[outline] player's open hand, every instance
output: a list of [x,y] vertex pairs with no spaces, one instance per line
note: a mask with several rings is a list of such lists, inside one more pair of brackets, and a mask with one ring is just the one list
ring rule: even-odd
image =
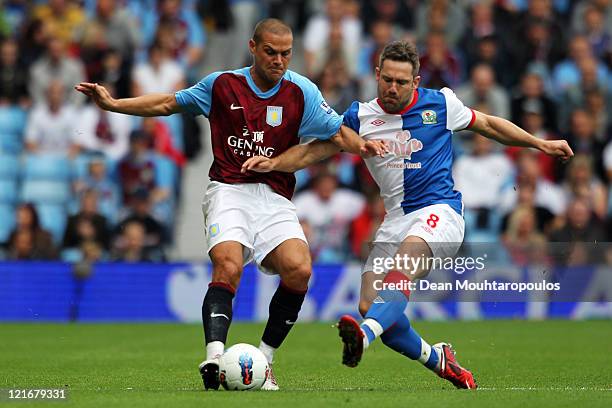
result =
[[389,152],[388,148],[384,141],[380,140],[367,140],[360,150],[360,155],[365,158],[369,158],[375,156],[384,157],[385,154]]
[[112,110],[114,100],[106,88],[96,83],[91,83],[83,82],[75,86],[75,89],[93,99],[94,102],[101,108],[105,110]]
[[246,173],[248,171],[252,171],[264,173],[270,172],[275,169],[276,162],[273,158],[269,158],[264,156],[253,156],[245,161],[242,166],[241,171],[242,173]]
[[559,158],[563,161],[568,160],[575,155],[566,140],[548,140],[543,142],[541,149],[543,152],[551,156]]

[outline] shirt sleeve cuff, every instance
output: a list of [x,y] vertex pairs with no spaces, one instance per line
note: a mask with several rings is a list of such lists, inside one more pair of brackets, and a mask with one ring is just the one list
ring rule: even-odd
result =
[[469,123],[466,127],[466,129],[467,129],[471,128],[474,123],[476,119],[476,117],[475,112],[471,109],[470,108],[471,115],[471,119]]

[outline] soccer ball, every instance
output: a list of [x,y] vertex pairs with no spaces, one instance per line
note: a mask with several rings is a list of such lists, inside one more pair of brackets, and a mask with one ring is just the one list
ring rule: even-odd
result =
[[243,343],[232,345],[220,358],[219,365],[219,381],[226,390],[255,390],[260,389],[268,377],[269,367],[265,355],[256,347],[252,345]]

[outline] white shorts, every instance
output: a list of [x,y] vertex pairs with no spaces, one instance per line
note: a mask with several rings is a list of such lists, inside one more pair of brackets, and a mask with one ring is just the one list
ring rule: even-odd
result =
[[297,216],[295,207],[291,201],[273,191],[270,186],[261,183],[241,184],[227,184],[214,181],[208,185],[202,206],[204,215],[205,234],[209,252],[217,244],[228,241],[236,241],[242,244],[245,248],[243,256],[245,265],[254,260],[262,271],[269,274],[276,272],[263,268],[261,264],[266,256],[281,243],[289,239],[296,238],[307,242]]
[[368,258],[362,269],[362,273],[373,271],[374,258],[394,258],[402,242],[409,236],[416,236],[421,238],[427,243],[431,250],[434,258],[443,258],[455,256],[460,247],[464,238],[465,226],[464,219],[447,204],[434,204],[404,215],[403,209],[399,208],[388,213],[376,233],[372,249]]

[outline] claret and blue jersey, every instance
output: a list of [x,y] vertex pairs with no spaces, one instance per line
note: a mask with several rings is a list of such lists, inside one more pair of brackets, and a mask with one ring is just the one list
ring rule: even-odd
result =
[[474,112],[463,105],[450,89],[444,88],[440,91],[423,88],[419,88],[414,91],[413,102],[402,111],[397,113],[387,113],[377,98],[367,103],[354,102],[344,114],[344,124],[353,129],[366,140],[385,140],[391,152],[383,157],[373,157],[366,160],[366,164],[380,188],[388,212],[402,208],[405,214],[433,204],[448,204],[462,216],[462,202],[461,193],[455,190],[452,175],[452,135],[454,131],[465,129],[471,126],[475,118]]
[[264,173],[249,172],[245,174],[241,173],[241,166],[248,158],[257,155],[272,157],[279,155],[300,141],[300,137],[312,137],[320,139],[328,139],[337,133],[342,123],[342,118],[328,106],[317,87],[308,79],[292,71],[287,71],[281,80],[271,89],[265,92],[258,89],[251,76],[249,66],[235,71],[217,72],[209,75],[191,88],[179,91],[175,95],[178,104],[193,114],[202,114],[209,118],[214,159],[209,175],[211,180],[230,184],[243,183],[265,183],[271,186],[274,191],[290,199],[293,194],[295,183],[294,174],[278,172]]

